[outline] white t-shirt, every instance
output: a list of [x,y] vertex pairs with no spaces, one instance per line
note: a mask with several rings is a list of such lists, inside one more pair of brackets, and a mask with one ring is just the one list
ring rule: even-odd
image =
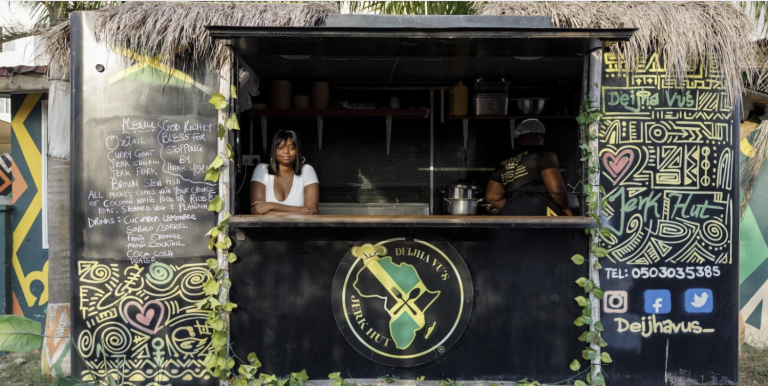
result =
[[265,185],[266,189],[266,201],[289,206],[304,207],[304,187],[311,184],[319,183],[317,175],[313,167],[307,164],[303,165],[301,171],[301,175],[294,175],[291,189],[288,195],[284,201],[278,201],[274,194],[274,183],[277,176],[268,174],[268,164],[261,163],[255,169],[251,181],[256,181]]

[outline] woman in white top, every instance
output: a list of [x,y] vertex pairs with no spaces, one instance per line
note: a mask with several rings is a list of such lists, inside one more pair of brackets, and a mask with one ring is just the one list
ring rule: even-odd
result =
[[291,130],[280,130],[273,136],[270,164],[259,164],[254,171],[251,181],[250,199],[251,203],[251,214],[258,215],[285,215],[296,214],[312,215],[318,213],[319,193],[319,183],[315,170],[309,165],[303,164],[304,158],[301,153],[301,145],[295,132]]

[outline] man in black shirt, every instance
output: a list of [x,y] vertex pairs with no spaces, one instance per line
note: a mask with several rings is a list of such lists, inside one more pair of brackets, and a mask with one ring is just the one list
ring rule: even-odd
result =
[[500,209],[502,215],[529,216],[559,216],[563,215],[572,216],[568,204],[566,187],[560,173],[557,156],[553,152],[544,151],[543,144],[543,137],[545,129],[542,123],[534,118],[522,122],[515,130],[515,136],[520,146],[516,146],[513,157],[502,162],[502,166],[492,175],[486,190],[486,200],[494,207]]

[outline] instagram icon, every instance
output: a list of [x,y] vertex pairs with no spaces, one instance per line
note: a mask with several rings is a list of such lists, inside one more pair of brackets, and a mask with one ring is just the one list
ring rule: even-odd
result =
[[604,313],[625,313],[628,307],[628,303],[627,299],[628,295],[626,291],[605,291],[603,299]]

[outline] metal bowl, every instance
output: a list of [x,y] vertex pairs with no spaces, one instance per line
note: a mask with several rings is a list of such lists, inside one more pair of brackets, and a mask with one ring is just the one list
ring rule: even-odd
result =
[[549,98],[521,98],[512,100],[516,102],[518,109],[525,115],[538,115],[542,112],[549,101]]

